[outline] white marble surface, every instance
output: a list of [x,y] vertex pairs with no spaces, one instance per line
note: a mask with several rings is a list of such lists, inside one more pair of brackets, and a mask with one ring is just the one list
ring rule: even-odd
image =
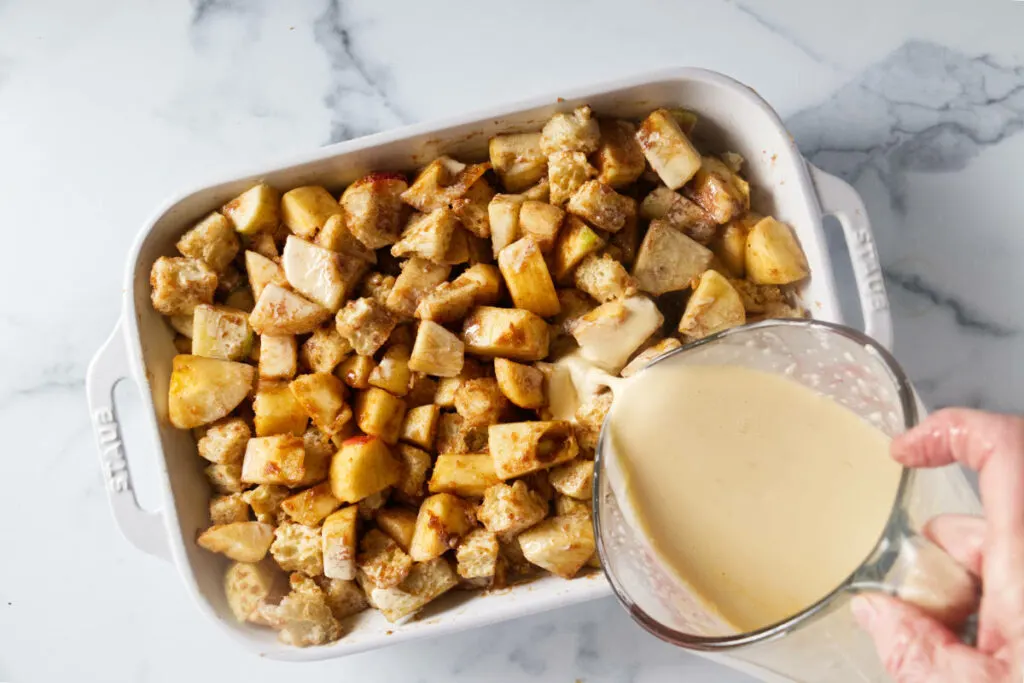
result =
[[[1024,3],[1011,0],[811,3],[771,0],[524,2],[261,1],[0,0],[0,220],[8,252],[0,276],[6,299],[0,311],[0,431],[6,439],[0,536],[0,680],[180,681],[199,678],[409,681],[738,681],[748,679],[659,643],[636,629],[610,600],[468,633],[319,664],[293,665],[259,660],[231,646],[189,603],[171,567],[138,553],[119,537],[107,508],[83,399],[84,367],[117,319],[124,257],[140,223],[169,192],[223,170],[369,132],[667,65],[701,65],[724,71],[756,87],[782,114],[812,161],[855,182],[870,207],[896,315],[897,352],[929,402],[1022,411],[1024,378],[1024,274],[1024,134]],[[145,501],[155,501],[146,439],[133,439],[134,408],[129,391],[122,400],[133,464]]]

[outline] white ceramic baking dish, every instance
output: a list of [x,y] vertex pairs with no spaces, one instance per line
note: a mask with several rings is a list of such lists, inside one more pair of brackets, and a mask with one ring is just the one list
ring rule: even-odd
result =
[[[315,182],[336,192],[370,170],[413,170],[441,153],[464,159],[485,158],[488,138],[499,133],[537,130],[553,113],[587,103],[600,115],[639,118],[659,106],[684,106],[701,116],[696,139],[701,150],[740,152],[746,159],[746,172],[754,190],[753,207],[791,224],[803,245],[812,273],[799,295],[815,318],[842,322],[822,221],[829,213],[838,217],[851,253],[867,332],[887,346],[892,345],[890,316],[870,227],[861,199],[848,184],[806,163],[773,109],[751,89],[716,72],[681,68],[584,88],[434,123],[420,124],[326,147],[173,197],[142,228],[127,260],[122,315],[108,341],[97,353],[88,370],[87,393],[107,489],[117,524],[126,538],[141,550],[175,563],[197,607],[236,639],[262,655],[280,659],[313,660],[346,655],[408,640],[449,633],[610,595],[608,586],[600,573],[568,582],[554,577],[484,596],[455,592],[431,605],[414,621],[398,626],[387,623],[379,614],[366,612],[350,634],[330,646],[297,650],[278,644],[272,631],[235,622],[221,590],[225,559],[198,549],[193,539],[207,524],[208,488],[191,434],[171,427],[167,418],[167,391],[174,348],[169,328],[150,305],[149,271],[157,256],[174,254],[174,244],[184,229],[260,179],[282,189]],[[115,384],[129,377],[142,388],[145,418],[159,447],[152,459],[163,486],[163,507],[158,513],[144,511],[136,503],[112,395]]]

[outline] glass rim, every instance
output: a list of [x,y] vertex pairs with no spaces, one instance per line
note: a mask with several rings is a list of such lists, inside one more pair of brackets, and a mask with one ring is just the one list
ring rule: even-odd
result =
[[[601,532],[600,491],[604,475],[603,454],[607,437],[607,427],[603,424],[596,447],[593,487],[592,521],[597,550],[603,572],[617,599],[635,621],[651,634],[666,642],[692,650],[707,651],[723,651],[767,641],[791,632],[810,620],[856,583],[856,577],[867,564],[884,550],[894,524],[898,524],[902,514],[902,502],[911,483],[912,471],[904,466],[890,513],[875,545],[856,568],[839,585],[816,602],[785,619],[755,630],[726,636],[700,636],[679,632],[652,618],[631,600],[619,581],[608,568],[607,552]],[[841,324],[811,319],[770,319],[720,331],[665,353],[640,370],[638,374],[677,355],[724,338],[757,330],[779,327],[794,327],[818,329],[847,338],[875,353],[890,376],[896,388],[904,418],[904,429],[908,430],[918,423],[918,415],[916,395],[905,372],[890,352],[878,342],[859,330]]]

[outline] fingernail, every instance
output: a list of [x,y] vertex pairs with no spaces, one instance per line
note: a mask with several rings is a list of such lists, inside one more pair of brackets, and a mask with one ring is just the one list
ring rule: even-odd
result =
[[870,627],[877,613],[874,603],[867,595],[856,595],[851,602],[851,609],[855,619],[861,627],[866,629]]

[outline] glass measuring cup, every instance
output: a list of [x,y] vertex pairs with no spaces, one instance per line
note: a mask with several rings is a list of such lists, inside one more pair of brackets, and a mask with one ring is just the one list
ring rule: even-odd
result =
[[[847,603],[855,592],[866,590],[882,591],[904,598],[951,624],[960,623],[977,608],[977,584],[965,569],[917,532],[921,525],[936,514],[951,512],[978,514],[981,506],[963,474],[956,466],[934,470],[904,470],[890,517],[873,551],[841,585],[796,615],[755,631],[739,633],[680,582],[648,544],[627,503],[619,460],[612,448],[607,426],[615,420],[614,403],[598,443],[595,473],[594,525],[602,566],[616,595],[637,623],[660,638],[686,648],[738,659],[757,667],[754,673],[769,681],[789,680],[818,683],[888,680],[869,639],[855,624]],[[727,330],[664,355],[642,372],[654,371],[660,363],[739,366],[783,375],[835,400],[892,437],[916,425],[920,407],[909,381],[891,355],[874,341],[855,330],[825,322],[806,320],[772,320]]]

